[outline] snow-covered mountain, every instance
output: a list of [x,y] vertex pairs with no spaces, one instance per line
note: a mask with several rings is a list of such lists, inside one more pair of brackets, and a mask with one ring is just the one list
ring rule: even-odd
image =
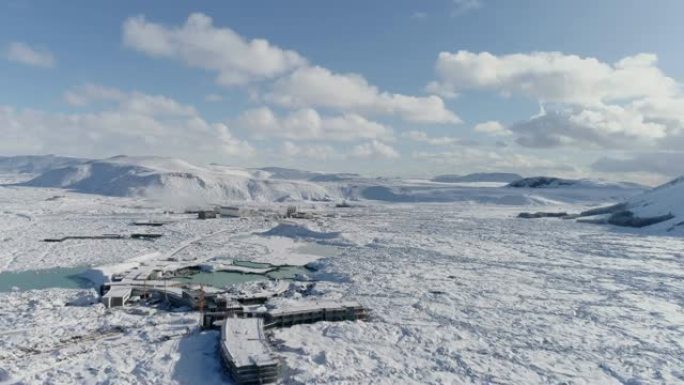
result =
[[218,202],[235,200],[246,201],[330,200],[339,198],[339,194],[318,184],[305,181],[277,179],[273,179],[266,173],[242,168],[214,165],[202,168],[179,159],[156,157],[140,157],[118,156],[109,159],[88,161],[83,163],[50,170],[31,180],[22,184],[26,186],[66,188],[79,192],[115,196],[145,196],[176,200],[203,202]]
[[317,182],[330,182],[348,180],[362,177],[360,175],[352,173],[328,173],[302,170],[276,167],[263,167],[256,170],[264,172],[263,176],[275,179],[298,180],[307,180]]
[[684,233],[684,175],[667,183],[632,197],[620,203],[605,207],[588,210],[579,214],[583,221],[595,223],[605,223],[619,226],[640,228],[647,227],[656,231],[665,230],[669,232],[675,231]]
[[511,176],[515,174],[473,174],[466,178],[480,182],[446,183],[415,179],[389,178],[366,178],[356,174],[314,172],[274,167],[252,169],[219,165],[198,166],[179,159],[149,156],[145,157],[117,156],[101,160],[79,160],[70,158],[46,157],[33,159],[33,170],[38,170],[40,164],[45,171],[33,178],[17,185],[36,187],[63,188],[78,192],[111,196],[141,196],[156,199],[172,207],[195,207],[232,201],[248,201],[265,202],[367,200],[387,202],[451,202],[464,201],[502,205],[541,205],[565,203],[588,203],[597,204],[623,201],[643,191],[641,186],[585,181],[558,182],[558,178],[541,178],[546,185],[559,188],[535,188],[539,179],[529,178],[528,188],[506,188],[496,184],[492,186],[480,180],[495,177]]
[[672,230],[684,231],[684,175],[656,188],[634,197],[625,203],[625,209],[632,214],[634,218],[639,218],[650,221],[662,223],[658,226]]
[[77,165],[87,161],[86,159],[48,155],[39,156],[33,155],[28,156],[0,156],[0,173],[33,174],[37,174],[45,172],[49,170]]
[[566,179],[554,177],[541,176],[518,179],[508,184],[507,187],[518,188],[533,188],[537,189],[565,187],[584,188],[598,188],[600,189],[611,188],[640,189],[644,189],[644,186],[633,183],[625,182],[611,182],[583,179]]
[[508,183],[519,180],[523,178],[521,175],[513,173],[502,173],[495,172],[491,173],[473,173],[465,175],[452,175],[454,174],[440,175],[436,176],[431,179],[433,182],[450,183],[482,182],[495,182]]

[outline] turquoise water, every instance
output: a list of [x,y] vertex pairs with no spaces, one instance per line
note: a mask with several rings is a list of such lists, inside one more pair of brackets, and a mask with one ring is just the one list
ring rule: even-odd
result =
[[63,268],[59,267],[50,269],[36,270],[32,270],[17,272],[4,272],[0,273],[0,292],[9,292],[15,287],[22,291],[36,289],[59,288],[89,288],[93,287],[91,282],[78,276],[86,269],[83,267]]
[[[92,282],[78,276],[87,268],[82,267],[61,268],[63,267],[39,270],[32,270],[17,272],[0,272],[0,292],[9,292],[15,287],[22,291],[29,290],[55,288],[93,288]],[[297,274],[309,274],[306,268],[298,266],[284,266],[265,275],[249,274],[243,274],[235,272],[201,272],[180,280],[183,282],[198,283],[219,287],[245,282],[270,279],[292,279]],[[338,247],[308,243],[295,248],[297,252],[327,257],[337,255],[340,251]],[[236,261],[234,265],[256,268],[264,268],[271,267],[271,264],[248,261]]]
[[229,285],[247,282],[268,279],[264,276],[255,274],[243,274],[235,272],[227,272],[220,271],[216,272],[200,272],[178,280],[181,282],[188,283],[203,284],[220,288]]
[[[272,279],[293,279],[296,274],[305,274],[308,272],[304,267],[294,266],[284,266],[275,271],[270,272],[265,275],[257,274],[244,274],[236,272],[226,272],[222,271],[212,272],[200,272],[178,280],[181,282],[188,283],[202,284],[220,288],[230,285],[253,281]],[[265,264],[261,264],[253,263],[249,267],[268,267],[271,265]],[[241,263],[240,266],[247,266]]]
[[235,260],[237,261],[233,261],[233,265],[252,268],[268,268],[272,266],[271,264],[266,263],[262,263],[244,260]]
[[[307,269],[302,266],[292,266],[286,265],[277,267],[277,270],[267,273],[266,276],[273,279],[292,279],[298,274],[305,274],[310,273]],[[273,265],[267,263],[263,263],[248,261],[234,261],[233,264],[239,266],[254,268],[266,268],[273,267]]]

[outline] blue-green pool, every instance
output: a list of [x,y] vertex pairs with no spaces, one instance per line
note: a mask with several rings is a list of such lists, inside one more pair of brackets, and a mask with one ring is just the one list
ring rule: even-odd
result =
[[79,276],[86,268],[82,267],[76,267],[66,268],[58,267],[49,269],[35,270],[31,270],[16,272],[0,272],[0,292],[8,292],[13,290],[13,288],[17,288],[22,291],[38,289],[57,288],[90,288],[94,285],[89,281]]

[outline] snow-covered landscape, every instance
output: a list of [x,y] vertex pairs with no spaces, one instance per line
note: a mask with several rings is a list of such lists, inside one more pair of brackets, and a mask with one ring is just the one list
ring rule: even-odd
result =
[[[581,180],[547,183],[493,183],[487,175],[478,180],[448,182],[304,172],[196,166],[178,159],[117,157],[112,159],[50,162],[44,158],[0,160],[3,184],[0,188],[0,280],[14,280],[0,295],[0,383],[224,384],[232,382],[218,354],[219,332],[199,329],[199,312],[140,300],[109,309],[99,302],[98,288],[81,281],[73,286],[53,277],[66,267],[70,271],[107,271],[108,267],[149,264],[151,259],[219,265],[237,261],[310,267],[302,278],[290,280],[290,289],[266,302],[267,307],[327,300],[357,301],[370,312],[365,321],[322,322],[270,330],[268,338],[274,352],[282,359],[282,384],[671,384],[684,382],[684,219],[681,178],[653,190],[642,185]],[[527,211],[580,213],[618,205],[640,217],[670,216],[664,221],[644,227],[621,227],[604,222],[586,223],[585,217],[523,219],[516,216]],[[76,235],[129,234],[141,231],[134,223],[159,222],[163,225],[142,231],[163,234],[159,239],[72,239],[54,243],[42,240]],[[217,205],[234,205],[249,211],[240,218],[197,219],[197,215],[183,211],[211,208]],[[288,219],[274,216],[292,206],[311,215]],[[236,285],[233,290],[249,291],[260,282],[257,276]]]
[[0,385],[684,385],[684,49],[684,1],[549,0],[237,1],[87,1],[8,0],[0,2]]

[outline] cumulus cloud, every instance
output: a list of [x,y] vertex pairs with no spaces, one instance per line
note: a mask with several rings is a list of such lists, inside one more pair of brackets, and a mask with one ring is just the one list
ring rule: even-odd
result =
[[326,145],[314,145],[310,144],[300,145],[294,143],[290,141],[285,141],[282,146],[281,153],[288,158],[300,158],[320,160],[326,160],[337,156],[337,152],[332,146]]
[[452,0],[452,5],[453,7],[451,13],[452,16],[459,16],[464,14],[475,10],[481,8],[483,4],[482,0]]
[[412,130],[402,134],[402,137],[416,142],[421,142],[436,146],[446,146],[460,143],[464,142],[459,138],[447,136],[436,137],[432,137],[423,131]]
[[217,83],[227,86],[242,85],[265,80],[274,81],[264,96],[256,89],[250,89],[251,97],[289,108],[311,108],[324,107],[338,110],[345,113],[364,114],[393,115],[412,122],[431,123],[460,123],[458,116],[447,108],[440,96],[414,96],[384,92],[367,82],[363,76],[356,74],[339,74],[322,67],[309,65],[307,60],[295,51],[282,49],[263,39],[247,40],[229,28],[219,28],[214,26],[210,17],[200,13],[190,14],[185,24],[179,27],[173,27],[151,22],[141,15],[128,18],[123,25],[123,41],[126,46],[154,57],[163,57],[179,60],[190,66],[217,72]]
[[238,119],[238,125],[247,130],[256,138],[277,137],[293,140],[317,140],[350,141],[361,139],[380,139],[391,140],[393,136],[392,129],[379,123],[371,121],[357,114],[346,114],[339,116],[321,116],[316,110],[309,108],[298,109],[284,116],[279,116],[267,107],[245,110]]
[[64,94],[64,98],[67,103],[73,106],[81,107],[86,106],[92,103],[104,101],[106,102],[117,101],[123,101],[126,97],[126,93],[118,89],[95,84],[86,84],[67,90]]
[[33,47],[23,42],[11,42],[7,48],[6,55],[7,60],[31,66],[47,68],[55,67],[56,61],[54,55],[46,49],[44,48]]
[[571,108],[559,110],[546,111],[525,121],[519,122],[510,126],[510,130],[518,135],[517,142],[524,146],[542,148],[578,144],[608,148],[621,148],[655,146],[667,135],[668,129],[666,125],[646,120],[643,115],[636,111],[616,105],[591,108]]
[[392,147],[377,140],[374,140],[354,146],[349,155],[354,158],[369,159],[367,158],[382,159],[392,159],[399,158],[399,153]]
[[441,98],[433,95],[425,97],[410,96],[379,91],[377,87],[370,85],[363,76],[356,74],[339,74],[322,67],[314,66],[308,66],[297,69],[289,75],[276,81],[266,99],[279,105],[292,108],[301,107],[324,107],[347,111],[351,110],[363,113],[390,115],[396,115],[408,121],[426,123],[457,123],[461,121],[459,117],[448,109]]
[[205,96],[204,100],[208,102],[219,102],[224,100],[224,97],[221,95],[212,93]]
[[632,154],[626,157],[619,158],[611,157],[602,157],[592,164],[592,169],[596,171],[612,173],[638,173],[640,172],[653,174],[657,174],[669,177],[677,177],[682,175],[682,164],[684,164],[684,152],[650,152],[646,153],[640,153]]
[[476,169],[488,171],[500,171],[546,173],[566,173],[573,172],[576,170],[560,161],[519,153],[509,150],[468,147],[464,146],[460,147],[438,152],[414,151],[411,157],[416,160],[427,161],[439,165],[445,165],[465,171]]
[[492,136],[508,136],[513,133],[505,127],[498,121],[488,121],[481,123],[477,124],[473,127],[474,131],[486,134]]
[[677,93],[680,87],[673,79],[665,75],[657,66],[657,56],[650,54],[641,54],[627,57],[611,65],[594,58],[587,58],[555,52],[535,52],[528,54],[514,54],[498,56],[486,52],[474,53],[467,51],[458,51],[457,53],[441,52],[437,58],[436,69],[439,80],[433,84],[433,88],[453,92],[460,92],[473,89],[494,91],[506,95],[522,95],[546,102],[560,102],[587,105],[595,105],[610,101],[625,100],[647,97],[671,96]]
[[253,150],[249,143],[235,138],[225,124],[208,122],[200,116],[194,108],[160,95],[150,95],[138,92],[126,92],[99,86],[84,86],[69,91],[64,97],[83,106],[95,100],[106,102],[95,112],[66,114],[27,109],[17,109],[5,106],[0,107],[0,125],[3,129],[4,140],[0,144],[0,152],[16,154],[27,153],[61,153],[100,157],[104,154],[116,154],[123,153],[135,155],[159,154],[197,159],[204,154],[232,156],[246,156],[252,154]]
[[172,27],[148,21],[144,16],[140,15],[128,18],[123,25],[123,39],[125,46],[154,57],[163,57],[179,60],[190,66],[217,72],[217,83],[228,86],[244,84],[249,82],[272,78],[305,64],[306,60],[294,51],[282,49],[263,39],[247,40],[229,28],[214,27],[211,17],[200,13],[192,13],[181,27]]
[[512,131],[519,145],[538,148],[566,146],[574,146],[612,149],[665,148],[684,144],[684,96],[681,85],[658,68],[656,55],[640,54],[626,57],[612,64],[594,58],[551,52],[522,53],[498,56],[486,52],[478,53],[460,51],[456,53],[440,52],[436,65],[438,80],[428,84],[428,89],[435,93],[452,96],[469,90],[490,91],[506,96],[521,96],[536,100],[548,110],[504,129],[494,124],[475,127],[476,131],[504,135]]

